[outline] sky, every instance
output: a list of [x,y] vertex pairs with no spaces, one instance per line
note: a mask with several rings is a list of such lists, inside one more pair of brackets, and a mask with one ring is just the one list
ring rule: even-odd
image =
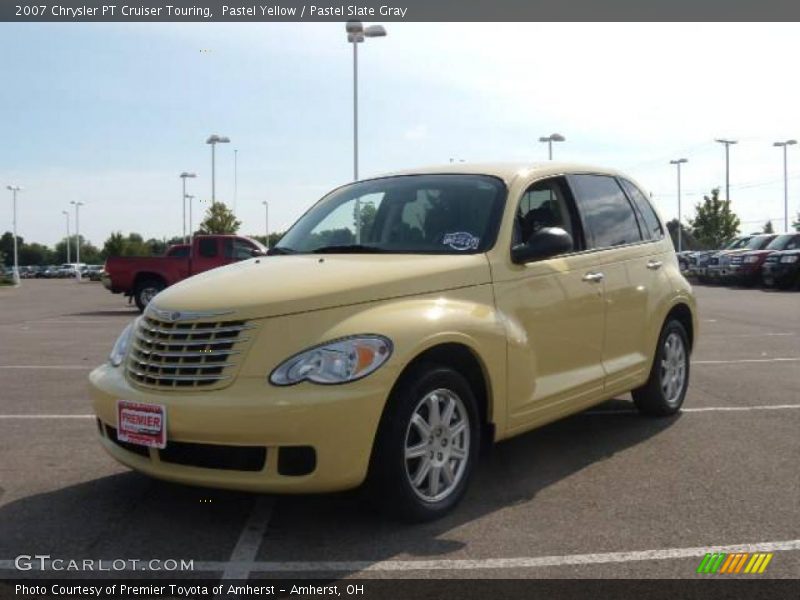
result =
[[[264,234],[264,200],[269,202],[270,230],[284,230],[325,192],[352,179],[352,46],[345,41],[344,23],[222,24],[0,23],[0,116],[4,143],[0,147],[0,232],[12,228],[10,183],[24,187],[18,197],[18,235],[52,246],[66,234],[64,210],[69,210],[74,234],[73,201],[81,201],[80,233],[97,246],[114,230],[161,238],[182,234],[181,171],[197,172],[186,191],[195,196],[194,224],[211,199],[210,147],[203,142],[212,132],[230,137],[231,144],[217,146],[216,198],[234,206],[244,234]],[[567,140],[554,146],[555,159],[617,168],[630,174],[650,193],[665,219],[678,216],[676,170],[668,161],[684,157],[682,217],[692,218],[696,202],[725,181],[724,149],[714,138],[739,140],[731,149],[731,200],[745,231],[759,230],[768,219],[783,230],[783,153],[772,142],[800,137],[800,80],[792,64],[800,52],[800,24],[464,24],[388,23],[388,35],[359,45],[360,177],[453,160],[535,162],[547,159],[547,148],[537,138],[558,131]],[[800,146],[789,148],[789,219],[800,210]]]

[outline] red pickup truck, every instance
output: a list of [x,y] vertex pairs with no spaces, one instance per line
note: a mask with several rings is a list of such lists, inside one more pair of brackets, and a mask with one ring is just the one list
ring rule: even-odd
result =
[[266,254],[266,249],[258,242],[249,238],[232,235],[199,235],[194,237],[191,244],[182,244],[171,246],[164,256],[148,257],[109,257],[106,261],[102,280],[105,287],[115,294],[122,293],[134,300],[139,310],[143,311],[152,298],[163,289],[177,282],[196,274],[234,262]]

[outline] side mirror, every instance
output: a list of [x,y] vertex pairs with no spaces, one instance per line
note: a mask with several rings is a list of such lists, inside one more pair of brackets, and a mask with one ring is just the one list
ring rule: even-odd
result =
[[574,246],[572,236],[562,228],[554,227],[545,227],[533,233],[526,243],[515,245],[511,250],[511,260],[516,264],[523,264],[552,257],[572,250]]
[[257,248],[253,248],[250,253],[252,258],[253,257],[258,257],[267,256],[267,252],[265,252]]

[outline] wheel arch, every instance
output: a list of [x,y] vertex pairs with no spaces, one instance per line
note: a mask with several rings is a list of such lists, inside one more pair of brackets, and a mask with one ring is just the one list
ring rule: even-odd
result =
[[472,347],[460,341],[443,341],[430,346],[419,352],[404,367],[396,379],[388,398],[392,398],[397,387],[412,372],[422,364],[427,363],[445,366],[453,369],[463,376],[470,385],[477,402],[480,420],[482,445],[489,445],[494,441],[497,416],[494,412],[495,406],[493,398],[491,377],[486,364]]

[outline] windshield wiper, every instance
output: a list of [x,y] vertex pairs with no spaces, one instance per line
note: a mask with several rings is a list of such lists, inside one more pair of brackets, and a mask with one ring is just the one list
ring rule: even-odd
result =
[[276,247],[278,246],[270,248],[267,252],[267,255],[278,255],[293,254],[298,252],[293,249],[286,247]]
[[313,253],[382,253],[388,252],[386,250],[373,246],[358,244],[349,244],[345,245],[330,245],[317,248],[311,251]]

